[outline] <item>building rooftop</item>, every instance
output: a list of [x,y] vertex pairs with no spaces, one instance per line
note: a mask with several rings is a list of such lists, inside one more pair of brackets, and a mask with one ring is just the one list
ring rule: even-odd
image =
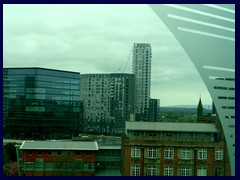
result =
[[60,70],[47,68],[37,67],[6,67],[8,68],[4,68],[2,69],[11,70],[16,70],[31,69],[37,69],[42,70],[55,71],[59,72],[74,73],[79,74],[79,72],[76,72],[64,70]]
[[20,149],[25,150],[31,149],[32,150],[98,150],[98,147],[97,142],[77,141],[54,141],[50,140],[52,141],[23,141],[22,146],[21,144]]
[[110,145],[104,145],[106,144],[102,145],[98,144],[99,145],[99,149],[107,149],[116,150],[120,150],[121,148],[121,144],[117,145],[112,144],[114,145],[108,144]]
[[168,122],[170,123],[162,122],[126,122],[126,130],[130,130],[149,131],[167,131],[186,132],[217,132],[217,130],[214,124],[198,123],[176,123]]

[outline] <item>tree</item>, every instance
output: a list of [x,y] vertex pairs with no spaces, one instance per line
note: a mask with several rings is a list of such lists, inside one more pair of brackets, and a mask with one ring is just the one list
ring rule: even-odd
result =
[[4,176],[6,176],[8,171],[8,163],[10,162],[8,154],[6,149],[4,147],[3,149],[3,170]]
[[3,155],[4,165],[10,162],[8,153],[5,147],[3,150]]
[[10,162],[8,166],[8,169],[7,176],[18,176],[18,166],[17,162]]
[[5,145],[4,148],[4,150],[5,148],[8,155],[9,159],[9,160],[13,162],[17,161],[17,157],[15,143],[9,143]]
[[5,145],[4,144],[3,152],[3,156],[4,160],[3,169],[4,176],[18,176],[18,168],[17,164],[16,160],[17,162],[17,157],[15,145],[14,143],[9,143]]

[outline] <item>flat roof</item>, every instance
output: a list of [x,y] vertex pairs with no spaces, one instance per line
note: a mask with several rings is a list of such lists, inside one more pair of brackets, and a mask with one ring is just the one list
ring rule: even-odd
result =
[[127,120],[126,125],[126,130],[130,130],[149,131],[167,131],[186,132],[217,132],[217,129],[214,124],[198,123],[184,123],[160,122],[128,122]]
[[22,145],[20,147],[21,150],[98,150],[98,147],[97,142],[89,141],[90,142],[84,141],[57,141],[59,140],[54,141],[50,140],[51,141],[23,141]]
[[106,149],[104,150],[108,149],[115,150],[120,150],[121,149],[121,145],[99,145],[99,149]]
[[5,67],[2,69],[10,70],[14,70],[14,69],[18,70],[25,69],[35,69],[46,70],[55,71],[62,72],[71,73],[80,74],[80,72],[71,71],[65,70],[61,70],[48,68],[40,67]]

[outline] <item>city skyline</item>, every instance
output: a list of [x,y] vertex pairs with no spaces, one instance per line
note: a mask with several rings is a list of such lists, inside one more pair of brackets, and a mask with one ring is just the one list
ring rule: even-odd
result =
[[[150,43],[152,47],[152,65],[151,98],[155,98],[160,99],[160,106],[181,105],[197,105],[200,94],[202,99],[203,105],[207,104],[211,104],[211,99],[207,90],[196,69],[182,48],[170,32],[150,8],[146,5],[4,5],[3,11],[4,15],[3,22],[3,67],[39,67],[55,69],[78,72],[82,74],[95,73],[132,73],[132,57],[129,58],[133,43]],[[126,63],[126,70],[124,71]]]

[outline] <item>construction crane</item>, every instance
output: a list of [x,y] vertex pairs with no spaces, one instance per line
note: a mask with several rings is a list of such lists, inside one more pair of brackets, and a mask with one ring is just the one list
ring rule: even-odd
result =
[[[133,45],[128,55],[124,68],[123,67],[124,63],[122,63],[118,70],[120,70],[118,71],[124,73],[126,69],[129,62],[129,60],[132,54],[133,49]],[[122,70],[122,68],[123,68],[123,69]]]

